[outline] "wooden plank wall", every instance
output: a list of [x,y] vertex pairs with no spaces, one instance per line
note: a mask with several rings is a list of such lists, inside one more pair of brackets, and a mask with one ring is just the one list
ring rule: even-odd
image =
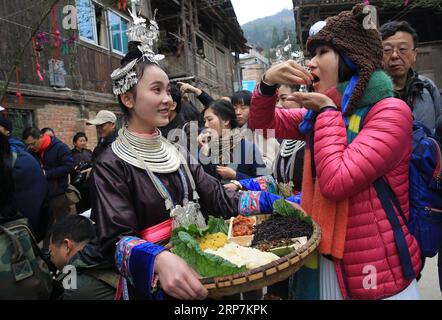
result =
[[[103,93],[112,93],[112,85],[110,79],[110,73],[120,65],[121,56],[110,54],[108,50],[91,45],[79,40],[77,30],[63,31],[61,24],[63,18],[62,7],[68,4],[74,4],[75,0],[61,0],[56,7],[58,27],[62,35],[67,38],[71,33],[75,33],[77,37],[76,43],[69,47],[69,54],[63,54],[61,42],[59,48],[59,60],[63,60],[66,73],[65,77],[66,87],[75,90],[85,90]],[[33,27],[49,6],[49,0],[16,0],[14,1],[0,1],[0,18],[4,17],[12,22],[0,21],[0,63],[0,80],[5,80],[7,74],[11,69],[19,50],[21,50]],[[32,85],[45,86],[50,86],[49,77],[49,65],[48,60],[53,58],[53,42],[51,16],[49,14],[39,30],[45,32],[49,42],[44,45],[44,49],[39,53],[38,60],[41,66],[41,72],[45,81],[39,81],[36,71],[36,64],[33,50],[31,44],[26,47],[23,57],[19,64],[20,68],[20,82]],[[15,73],[10,83],[15,87]],[[28,9],[23,11],[23,7]]]
[[78,46],[79,66],[80,74],[83,90],[99,92],[100,93],[111,93],[112,86],[110,76],[112,71],[119,66],[119,62],[122,57],[118,56],[110,56],[109,51],[99,48],[93,48],[93,45],[87,45]]
[[[112,85],[110,79],[110,73],[120,65],[121,56],[111,53],[106,49],[86,43],[78,39],[76,43],[70,47],[70,52],[66,55],[62,53],[60,43],[59,59],[63,61],[67,74],[65,78],[67,87],[73,90],[83,90],[101,93],[112,93]],[[0,20],[0,68],[0,80],[5,80],[5,73],[10,71],[19,50],[31,31],[30,26],[34,26],[50,4],[49,0],[16,0],[12,1],[0,1],[0,17],[6,17],[27,7],[27,10],[6,18],[17,24]],[[204,77],[209,85],[216,85],[219,91],[227,94],[231,86],[232,78],[230,52],[214,38],[214,34],[207,34],[207,42],[214,54],[209,56],[214,60],[210,63],[197,57],[198,69],[196,76]],[[36,65],[32,47],[28,45],[20,65],[21,74],[20,82],[36,86],[50,86],[49,77],[49,67],[48,60],[53,57],[53,43],[51,19],[49,14],[40,30],[46,32],[46,37],[49,41],[39,55],[38,60],[41,66],[41,71],[44,77],[44,81],[39,80],[36,73]],[[195,53],[188,51],[179,57],[171,56],[167,58],[168,70],[169,75],[186,73],[185,60],[189,60],[191,66]],[[62,30],[61,22],[63,18],[62,7],[68,4],[75,4],[75,0],[61,0],[56,7],[60,32]],[[181,20],[177,16],[173,21],[177,26],[169,26],[165,29],[173,31],[176,35],[180,33]],[[219,44],[224,51],[224,58],[217,48]],[[11,85],[15,87],[15,73]],[[166,21],[162,24],[171,24],[171,21]],[[62,32],[65,37],[70,33]]]
[[[37,17],[41,17],[43,13],[48,7],[47,1],[37,0],[33,1],[25,0],[18,0],[14,1],[0,1],[0,16],[9,21],[0,20],[0,38],[2,39],[0,47],[0,69],[1,71],[0,76],[1,80],[5,80],[7,75],[11,69],[19,52],[31,33],[31,26],[35,26],[37,21]],[[48,57],[52,54],[50,45],[46,44],[44,49],[41,53],[39,60],[42,67],[42,73],[45,78],[43,82],[39,80],[35,72],[36,68],[35,59],[33,53],[32,46],[28,45],[19,64],[21,73],[20,78],[22,83],[50,85],[46,75],[48,68]],[[40,29],[42,31],[50,32],[50,19],[47,18]],[[15,74],[12,81],[15,82]],[[48,40],[52,39],[47,35]]]

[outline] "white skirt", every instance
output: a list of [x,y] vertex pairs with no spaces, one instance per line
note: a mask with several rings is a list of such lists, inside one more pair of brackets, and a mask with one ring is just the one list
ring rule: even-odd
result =
[[[326,258],[319,254],[319,267],[320,279],[319,283],[320,287],[320,300],[341,300],[343,299],[337,278],[335,269],[334,262]],[[383,300],[419,300],[420,296],[417,281],[413,280],[408,287],[403,290],[397,294],[388,298]]]

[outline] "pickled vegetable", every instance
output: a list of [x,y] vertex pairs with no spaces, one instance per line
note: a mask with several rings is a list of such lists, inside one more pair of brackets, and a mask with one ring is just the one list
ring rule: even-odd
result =
[[233,222],[232,229],[232,233],[233,237],[243,236],[252,235],[254,229],[254,225],[255,221],[254,219],[239,215],[239,216],[234,219]]

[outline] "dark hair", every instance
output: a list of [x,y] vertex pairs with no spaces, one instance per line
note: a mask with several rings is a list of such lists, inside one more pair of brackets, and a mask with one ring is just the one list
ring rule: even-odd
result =
[[339,53],[338,72],[338,79],[339,83],[345,82],[350,80],[354,73],[350,68],[345,62],[341,55]]
[[298,92],[300,89],[300,85],[291,85],[283,84],[281,85],[280,86],[280,87],[284,87],[282,86],[289,88],[289,89],[291,93],[296,92]]
[[253,94],[249,91],[245,90],[241,90],[236,92],[232,95],[231,100],[232,105],[235,105],[242,104],[250,106],[252,95]]
[[64,217],[55,223],[52,228],[50,234],[51,242],[57,245],[61,244],[66,238],[77,243],[80,243],[87,240],[91,240],[95,238],[95,230],[93,225],[91,221],[87,218],[80,215],[69,215]]
[[310,47],[309,50],[310,56],[314,56],[314,50],[319,47],[323,46],[327,46],[332,48],[335,53],[338,54],[339,58],[338,65],[338,82],[340,83],[345,82],[350,80],[354,73],[350,68],[345,62],[342,56],[342,55],[336,48],[333,44],[326,42],[322,41],[318,41],[315,45]]
[[239,125],[236,118],[235,110],[232,104],[232,103],[229,102],[223,99],[219,99],[210,104],[209,107],[208,107],[203,110],[203,115],[207,110],[211,109],[215,115],[225,121],[229,121],[231,129],[233,129],[239,127]]
[[88,139],[85,133],[83,132],[79,132],[75,134],[73,138],[73,143],[75,143],[79,140],[78,139],[83,137],[83,139],[84,137],[87,142],[88,140]]
[[[133,60],[138,59],[142,57],[142,52],[136,47],[141,44],[138,42],[132,41],[128,43],[128,52],[125,57],[121,61],[121,67],[125,66]],[[135,66],[135,71],[138,79],[141,79],[143,77],[145,69],[149,66],[156,66],[161,69],[161,68],[158,64],[151,62],[147,60],[140,60]],[[118,99],[119,105],[122,110],[126,116],[129,116],[129,110],[124,104],[121,99],[121,95],[118,95]],[[135,101],[136,99],[136,85],[126,92],[132,92]]]
[[178,113],[180,113],[181,109],[181,94],[180,90],[176,84],[172,84],[170,87],[171,96],[174,103],[175,101],[176,105],[175,111]]
[[391,21],[382,25],[380,29],[380,33],[382,38],[382,40],[384,40],[392,36],[398,32],[405,32],[411,34],[413,39],[415,49],[417,45],[419,40],[418,35],[415,29],[406,21]]
[[46,134],[44,133],[51,132],[55,137],[55,133],[53,129],[48,127],[44,127],[46,128],[43,128],[40,130],[41,134]]
[[28,127],[23,131],[22,138],[24,140],[31,136],[32,137],[35,139],[39,139],[43,133],[37,128],[35,127]]
[[181,104],[182,107],[180,112],[184,121],[186,122],[193,121],[198,121],[199,128],[200,127],[204,127],[204,119],[202,114],[193,103],[184,101],[182,101]]

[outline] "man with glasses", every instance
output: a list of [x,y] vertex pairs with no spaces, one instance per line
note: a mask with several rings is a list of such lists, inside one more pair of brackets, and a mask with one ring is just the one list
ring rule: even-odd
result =
[[420,121],[431,130],[434,130],[436,121],[442,112],[442,99],[438,89],[432,81],[426,77],[420,75],[413,69],[416,59],[418,50],[416,46],[418,42],[418,37],[416,32],[407,21],[393,21],[385,24],[380,28],[383,46],[383,68],[393,79],[396,96],[406,102],[412,109],[415,120]]

